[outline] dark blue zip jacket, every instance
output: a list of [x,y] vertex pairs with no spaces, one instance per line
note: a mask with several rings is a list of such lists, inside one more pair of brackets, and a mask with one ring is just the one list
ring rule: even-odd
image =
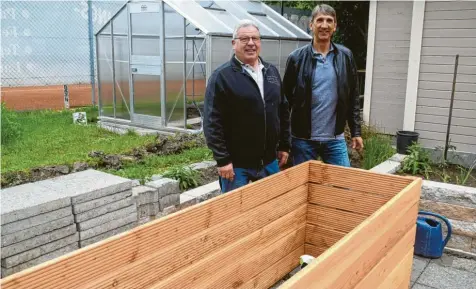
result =
[[205,96],[204,119],[204,132],[208,146],[212,151],[218,166],[222,166],[232,163],[235,168],[260,168],[277,159],[277,151],[289,151],[290,145],[290,126],[288,102],[284,96],[281,79],[277,68],[261,59],[263,66],[263,76],[264,102],[257,84],[254,80],[244,69],[233,54],[230,61],[217,68],[209,78]]

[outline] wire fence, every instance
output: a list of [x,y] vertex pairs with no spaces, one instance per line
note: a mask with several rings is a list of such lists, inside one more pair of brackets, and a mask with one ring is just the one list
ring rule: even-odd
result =
[[2,73],[1,77],[2,99],[8,107],[19,110],[51,108],[63,108],[65,91],[69,94],[69,106],[81,106],[96,103],[97,95],[93,89],[96,78],[96,69],[94,33],[102,27],[123,4],[125,0],[101,1],[1,1],[1,65]]

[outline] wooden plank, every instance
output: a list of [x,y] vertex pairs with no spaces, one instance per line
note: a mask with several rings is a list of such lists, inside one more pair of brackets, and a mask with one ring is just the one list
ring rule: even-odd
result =
[[299,257],[305,253],[304,246],[301,246],[295,250],[282,259],[259,274],[238,288],[243,289],[252,289],[261,288],[265,289],[269,288],[284,277],[287,273],[291,271],[299,265]]
[[345,233],[333,230],[325,227],[310,224],[306,224],[306,235],[305,242],[308,244],[313,245],[319,248],[324,248],[326,249],[332,246],[345,236]]
[[386,203],[391,197],[350,190],[347,190],[339,188],[317,184],[309,184],[309,190],[308,201],[309,203],[356,213],[364,215],[370,215]]
[[[436,100],[431,98],[419,97],[417,101],[417,105],[434,107],[438,107],[445,108],[449,109],[450,104],[450,100],[444,99],[439,99],[437,102]],[[476,110],[476,97],[473,101],[469,101],[459,100],[455,99],[453,102],[453,108],[456,109]]]
[[[142,261],[125,266],[111,273],[89,283],[81,288],[108,288],[113,284],[120,284],[125,287],[142,284],[152,284],[200,260],[226,246],[259,230],[266,230],[270,227],[279,231],[295,229],[304,223],[306,218],[306,184],[284,195],[236,217],[224,224],[217,226],[186,239],[177,241],[176,245],[163,248]],[[279,227],[270,226],[279,222]]]
[[[452,11],[427,11],[424,16],[425,20],[447,20],[468,19],[475,19],[476,17],[476,4],[473,9],[462,10]],[[455,6],[457,5],[456,3]]]
[[412,270],[413,254],[413,249],[407,251],[400,263],[396,265],[390,274],[382,283],[378,285],[377,289],[404,289],[402,288],[408,289],[410,284],[411,274]]
[[[198,288],[220,289],[232,287],[235,288],[246,283],[265,269],[270,267],[277,262],[284,258],[295,250],[303,247],[304,241],[305,231],[302,226],[300,229],[274,243],[269,243],[265,245],[255,247],[247,252],[234,262],[227,264],[226,268],[220,268],[220,271],[213,274],[213,278],[193,287]],[[278,276],[282,276],[289,272],[289,271],[278,272]],[[300,260],[298,256],[297,261]]]
[[[2,288],[29,289],[51,288],[52,284],[56,286],[66,286],[70,288],[78,288],[72,285],[81,280],[91,280],[95,277],[113,272],[128,264],[149,256],[161,248],[165,248],[202,231],[231,219],[250,209],[287,192],[307,182],[308,164],[305,163],[257,182],[257,187],[249,185],[242,188],[214,198],[199,204],[117,235],[87,247],[75,251],[71,253],[7,277],[1,280]],[[308,198],[305,192],[304,199]]]
[[310,163],[309,182],[334,186],[364,192],[382,195],[388,197],[392,197],[412,182],[413,178],[399,176],[388,174],[380,174],[361,169],[353,168],[348,168],[326,164]]
[[308,224],[319,225],[319,226],[342,232],[347,233],[351,231],[365,220],[366,216],[354,213],[312,204],[308,204],[308,209],[307,220]]
[[320,256],[321,254],[325,252],[328,248],[318,247],[311,244],[306,243],[304,246],[305,251],[305,255],[306,254],[316,257]]
[[395,266],[399,264],[405,254],[411,250],[413,252],[413,245],[415,240],[416,226],[415,224],[402,238],[388,253],[365,277],[362,281],[360,281],[354,289],[364,289],[373,288],[383,280],[387,278],[392,272]]
[[441,37],[456,38],[464,38],[466,37],[471,38],[475,38],[476,36],[476,29],[460,29],[448,27],[444,29],[424,29],[423,34],[423,39],[428,38],[437,38]]
[[[423,97],[428,98],[450,100],[451,98],[451,91],[449,90],[437,90],[423,89],[419,89],[418,92],[418,98]],[[454,99],[460,101],[471,101],[476,100],[476,92],[457,92],[455,91]]]
[[474,19],[454,20],[430,20],[424,21],[424,27],[428,29],[441,29],[450,27],[455,28],[463,28],[468,29],[466,28],[474,29],[476,26],[476,18],[472,18]]
[[289,230],[283,231],[279,231],[279,227],[265,231],[258,231],[242,239],[231,246],[229,246],[197,262],[176,274],[170,276],[161,282],[145,287],[150,289],[157,288],[177,289],[192,288],[204,288],[202,284],[207,284],[215,276],[219,275],[227,264],[232,264],[238,260],[249,251],[251,250],[256,254],[269,248],[277,248],[269,245],[276,243],[282,250],[287,247],[297,248],[304,244],[305,228],[303,223],[299,229],[293,228],[295,232],[290,234]]
[[370,271],[400,239],[402,235],[415,225],[418,209],[418,201],[420,197],[422,179],[415,179],[410,185],[406,187],[396,196],[333,246],[322,254],[313,262],[282,285],[280,289],[293,288],[326,288],[330,289],[339,288],[343,289],[352,288],[360,282]]

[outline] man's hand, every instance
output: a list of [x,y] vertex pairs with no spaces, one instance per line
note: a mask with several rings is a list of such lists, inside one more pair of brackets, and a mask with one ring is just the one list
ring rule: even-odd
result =
[[289,156],[289,153],[288,152],[280,151],[278,152],[279,166],[280,167],[281,167],[286,164]]
[[360,151],[364,148],[363,141],[361,137],[356,137],[352,138],[352,148],[357,150]]
[[218,173],[220,177],[233,181],[235,174],[234,175],[233,164],[231,163],[222,167],[218,167]]

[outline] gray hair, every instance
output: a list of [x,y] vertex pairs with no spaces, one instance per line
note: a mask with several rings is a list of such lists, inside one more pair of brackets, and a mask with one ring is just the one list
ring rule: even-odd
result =
[[319,14],[328,15],[333,17],[335,22],[336,22],[336,12],[334,8],[326,4],[321,4],[319,5],[318,5],[313,9],[312,14],[311,22],[315,20],[313,19]]
[[235,27],[233,34],[233,39],[236,39],[237,37],[238,30],[242,28],[251,26],[255,27],[258,31],[259,33],[259,28],[257,24],[253,21],[248,19],[243,19],[242,21],[241,19]]

